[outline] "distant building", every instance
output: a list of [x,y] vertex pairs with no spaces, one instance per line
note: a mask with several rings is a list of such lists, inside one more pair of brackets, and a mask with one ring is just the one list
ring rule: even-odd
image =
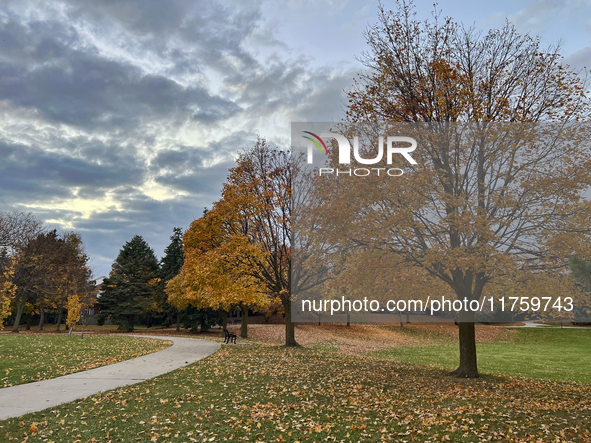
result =
[[[94,317],[100,314],[100,307],[95,303],[100,297],[100,289],[103,282],[106,277],[102,276],[95,279],[95,290],[93,291],[95,295],[93,298],[95,301],[93,304],[92,301],[89,305],[84,308],[84,315],[87,317]],[[88,324],[94,324],[93,322]]]

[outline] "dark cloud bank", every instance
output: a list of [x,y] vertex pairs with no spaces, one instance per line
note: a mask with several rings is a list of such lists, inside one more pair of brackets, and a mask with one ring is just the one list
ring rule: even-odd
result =
[[106,274],[120,247],[135,234],[141,234],[160,255],[175,225],[185,228],[219,197],[220,188],[238,152],[254,144],[257,134],[269,137],[276,144],[286,143],[289,120],[324,120],[337,118],[353,73],[313,67],[301,56],[294,59],[280,55],[282,48],[270,33],[264,47],[278,50],[263,60],[246,42],[254,32],[259,43],[266,32],[261,27],[261,10],[258,2],[166,1],[73,1],[65,2],[5,2],[0,15],[0,210],[30,210],[52,226],[81,232],[97,276]]

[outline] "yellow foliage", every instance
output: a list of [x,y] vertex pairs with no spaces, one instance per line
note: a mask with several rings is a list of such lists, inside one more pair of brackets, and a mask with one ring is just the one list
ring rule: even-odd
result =
[[[333,214],[341,238],[355,238],[357,243],[379,247],[404,257],[405,262],[420,266],[449,285],[460,298],[480,299],[484,288],[495,279],[506,279],[517,271],[529,256],[544,257],[544,271],[566,269],[568,254],[589,252],[591,225],[591,202],[584,200],[590,185],[591,152],[589,142],[589,118],[589,100],[584,96],[585,81],[562,63],[560,54],[554,49],[544,52],[538,40],[522,35],[509,23],[502,29],[486,34],[469,31],[451,20],[430,23],[417,21],[413,15],[414,5],[391,12],[380,7],[380,21],[368,35],[369,50],[362,62],[370,69],[349,93],[347,120],[351,125],[339,131],[351,138],[354,134],[373,148],[378,135],[397,134],[413,137],[419,145],[412,155],[416,163],[397,181],[374,175],[335,180],[329,176],[321,186],[330,205],[325,212]],[[409,166],[402,158],[399,163],[377,163],[378,167]],[[336,167],[337,148],[328,160]],[[497,48],[512,48],[501,54]]]
[[185,262],[181,272],[167,284],[166,291],[172,304],[180,309],[190,304],[195,307],[230,310],[240,303],[251,306],[263,307],[268,304],[268,299],[257,278],[253,276],[250,261],[262,255],[261,250],[248,241],[247,237],[230,233],[223,226],[233,220],[219,214],[224,211],[223,204],[218,202],[213,210],[209,211],[205,216],[193,222],[190,228],[184,235]]
[[68,297],[67,304],[67,312],[66,325],[69,327],[73,327],[80,319],[80,313],[82,306],[79,295],[75,294]]
[[3,330],[3,320],[11,314],[11,304],[14,299],[16,293],[17,287],[12,281],[14,274],[16,261],[13,260],[2,275],[0,275],[0,330]]
[[183,246],[185,261],[181,272],[168,283],[166,290],[170,302],[179,309],[189,304],[197,307],[230,310],[238,305],[261,309],[270,305],[270,297],[278,296],[284,301],[289,299],[288,273],[290,256],[289,239],[289,220],[290,192],[286,185],[288,178],[285,154],[271,151],[263,140],[259,140],[254,149],[241,156],[236,167],[232,169],[222,193],[222,198],[201,218],[194,221],[184,235]]

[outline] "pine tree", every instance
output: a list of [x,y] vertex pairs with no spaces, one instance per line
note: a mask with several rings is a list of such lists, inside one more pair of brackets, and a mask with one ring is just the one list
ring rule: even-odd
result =
[[591,261],[577,255],[571,255],[569,258],[569,263],[572,276],[581,290],[581,294],[576,301],[573,313],[573,318],[575,323],[587,324],[591,323]]
[[181,228],[173,228],[173,234],[170,238],[171,242],[164,250],[165,254],[161,261],[161,265],[159,273],[160,278],[165,282],[171,279],[179,273],[184,263],[183,243],[182,242],[183,232]]
[[102,293],[99,299],[99,303],[104,314],[110,315],[113,323],[118,325],[120,330],[132,331],[139,316],[155,304],[156,300],[156,287],[158,283],[158,263],[154,252],[142,238],[136,235],[124,245],[113,265],[109,277],[102,283]]
[[167,302],[168,296],[165,292],[166,284],[179,273],[184,263],[183,241],[182,243],[183,232],[181,228],[173,228],[173,234],[170,238],[171,242],[164,250],[164,256],[161,261],[159,271],[160,283],[157,297],[159,308],[165,313],[165,324],[170,325],[175,317],[177,324],[177,330],[180,330],[180,313],[178,309]]

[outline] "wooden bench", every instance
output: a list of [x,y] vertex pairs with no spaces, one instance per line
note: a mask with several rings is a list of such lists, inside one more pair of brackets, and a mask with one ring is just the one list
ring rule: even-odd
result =
[[226,327],[223,329],[224,333],[224,338],[225,336],[224,343],[227,344],[232,343],[236,344],[237,335],[229,332]]

